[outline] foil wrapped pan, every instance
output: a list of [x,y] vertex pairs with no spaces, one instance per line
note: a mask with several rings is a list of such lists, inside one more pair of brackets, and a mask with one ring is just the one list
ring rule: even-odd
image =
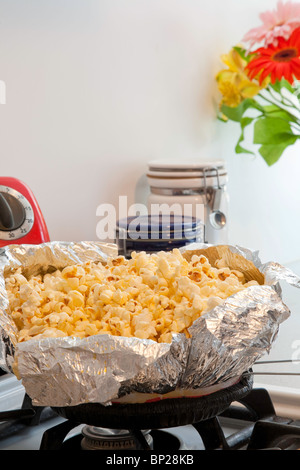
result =
[[99,403],[107,405],[130,396],[154,394],[165,397],[177,391],[178,397],[187,393],[196,395],[198,390],[209,390],[216,386],[221,388],[235,381],[263,355],[270,350],[279,330],[280,324],[290,316],[289,308],[282,302],[279,281],[286,281],[293,286],[300,287],[300,279],[288,269],[274,262],[262,264],[257,253],[240,247],[224,246],[193,245],[182,251],[186,257],[200,250],[204,252],[212,263],[221,253],[228,258],[228,265],[238,263],[240,268],[243,259],[243,272],[259,280],[260,285],[250,287],[231,296],[227,300],[196,320],[190,328],[191,337],[187,338],[184,334],[174,334],[172,343],[157,343],[151,340],[105,335],[95,335],[84,339],[68,337],[36,339],[18,343],[15,326],[9,314],[9,306],[5,285],[5,277],[21,266],[24,276],[49,272],[88,260],[105,262],[109,257],[118,255],[116,245],[97,242],[51,242],[39,245],[10,245],[0,250],[0,367],[8,372],[15,372],[36,406],[52,406],[57,407],[72,406],[84,403]]

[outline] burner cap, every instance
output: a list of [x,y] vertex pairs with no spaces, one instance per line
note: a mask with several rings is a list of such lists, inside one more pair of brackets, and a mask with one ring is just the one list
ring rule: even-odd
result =
[[[91,426],[84,426],[82,430],[83,440],[82,438],[81,445],[82,449],[87,450],[138,450],[142,448],[129,430],[110,429]],[[152,448],[153,440],[150,434],[150,430],[142,431],[142,432],[149,446]]]

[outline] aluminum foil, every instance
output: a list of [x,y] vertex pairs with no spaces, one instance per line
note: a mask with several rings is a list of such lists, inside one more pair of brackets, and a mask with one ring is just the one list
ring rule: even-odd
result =
[[[117,256],[117,247],[112,244],[92,242],[51,242],[40,245],[10,245],[0,250],[0,367],[8,372],[16,371],[34,405],[39,406],[72,406],[84,403],[101,403],[108,406],[117,399],[137,393],[166,394],[175,390],[198,390],[239,378],[246,371],[263,355],[269,351],[278,333],[280,324],[289,317],[290,311],[281,299],[279,282],[283,281],[300,288],[300,279],[288,269],[274,262],[262,265],[257,253],[240,247],[226,247],[233,253],[239,254],[251,261],[266,276],[264,285],[250,287],[230,297],[223,303],[196,320],[190,329],[191,339],[182,334],[175,334],[171,343],[159,343],[149,340],[102,335],[93,336],[83,339],[71,337],[36,339],[17,344],[15,326],[9,315],[9,308],[5,285],[5,276],[21,266],[25,275],[44,273],[89,260],[105,262],[108,256]],[[209,245],[193,245],[192,249],[205,248]]]

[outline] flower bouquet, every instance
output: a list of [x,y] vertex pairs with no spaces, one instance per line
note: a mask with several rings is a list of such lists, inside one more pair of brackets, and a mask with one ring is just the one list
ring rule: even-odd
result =
[[232,48],[229,54],[222,56],[222,61],[227,67],[219,72],[216,77],[218,88],[222,96],[219,107],[218,118],[223,121],[231,120],[240,123],[241,129],[241,134],[235,148],[236,153],[255,153],[245,148],[243,142],[245,138],[245,130],[247,126],[253,126],[253,143],[259,145],[258,151],[269,167],[278,161],[287,147],[294,144],[300,137],[300,78],[300,3],[286,2],[279,1],[276,10],[260,14],[262,25],[249,31],[243,38],[243,42],[248,43],[248,47],[241,45]]

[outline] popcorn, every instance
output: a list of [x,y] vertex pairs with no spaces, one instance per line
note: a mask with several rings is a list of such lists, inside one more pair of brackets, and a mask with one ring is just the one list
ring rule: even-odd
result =
[[171,252],[161,252],[153,254],[139,253],[134,252],[129,260],[121,256],[108,259],[106,264],[91,262],[69,266],[51,273],[26,278],[22,273],[21,268],[6,278],[6,286],[10,307],[10,313],[18,329],[18,341],[55,337],[73,336],[83,338],[93,335],[107,334],[153,340],[159,342],[172,342],[172,334],[183,333],[189,338],[188,329],[196,319],[224,301],[228,297],[252,285],[258,285],[257,281],[246,282],[242,271],[228,269],[223,259],[218,259],[214,268],[203,255],[193,255],[190,261],[186,260],[176,248]]

